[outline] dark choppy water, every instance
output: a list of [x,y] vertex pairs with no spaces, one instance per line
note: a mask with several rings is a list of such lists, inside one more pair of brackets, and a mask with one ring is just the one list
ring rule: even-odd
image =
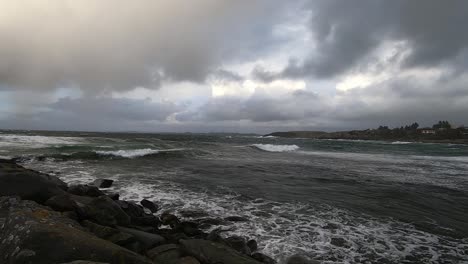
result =
[[256,238],[264,252],[280,260],[294,253],[301,253],[326,263],[468,263],[468,146],[461,145],[394,142],[264,138],[253,135],[68,133],[1,131],[0,136],[0,157],[22,157],[25,166],[47,172],[52,171],[68,182],[87,182],[100,177],[117,180],[114,189],[119,191],[125,200],[147,198],[159,201],[165,209],[194,210],[205,212],[214,217],[237,215],[247,217],[252,221],[232,224],[225,228],[232,228],[231,234],[239,234]]

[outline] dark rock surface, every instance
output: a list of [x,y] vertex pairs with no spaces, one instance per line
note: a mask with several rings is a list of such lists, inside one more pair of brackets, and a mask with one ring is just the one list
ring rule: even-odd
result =
[[118,194],[114,195],[114,199],[100,191],[97,186],[87,185],[76,185],[68,187],[58,178],[23,168],[12,161],[0,159],[0,264],[27,264],[32,263],[43,264],[67,263],[82,264],[117,263],[204,264],[254,264],[262,263],[273,264],[274,260],[258,252],[250,254],[258,249],[255,241],[236,236],[224,238],[220,234],[230,229],[215,228],[209,235],[201,230],[202,226],[214,226],[225,225],[227,221],[248,221],[244,217],[236,216],[227,217],[226,220],[219,218],[211,218],[205,211],[184,211],[181,218],[174,213],[167,211],[157,217],[158,206],[150,201],[142,200],[140,205],[134,202],[118,200]]
[[100,191],[98,187],[90,185],[77,184],[79,185],[75,185],[69,186],[68,191],[69,193],[81,196],[97,197],[105,195],[102,191]]
[[130,225],[130,218],[121,208],[115,201],[106,196],[102,196],[95,198],[85,207],[86,215],[91,219],[102,225],[113,226],[119,225],[126,226]]
[[39,264],[62,263],[81,259],[86,260],[113,263],[138,263],[144,264],[151,263],[147,259],[135,253],[107,241],[99,238],[87,232],[76,222],[68,218],[62,216],[60,213],[52,211],[48,208],[37,204],[31,201],[25,201],[13,200],[2,204],[3,209],[7,206],[9,211],[5,223],[5,225],[0,234],[0,250],[4,263],[32,263]]
[[155,203],[150,201],[146,199],[144,199],[140,201],[140,204],[144,207],[148,209],[153,213],[156,213],[157,212],[159,208]]
[[53,210],[62,212],[69,211],[75,211],[78,207],[77,203],[71,198],[69,194],[62,194],[51,197],[44,204],[52,208]]
[[180,221],[176,215],[166,212],[165,212],[160,216],[161,222],[164,225],[170,225],[171,227],[175,227],[176,225],[180,223]]
[[165,243],[165,238],[159,235],[141,231],[136,229],[123,227],[119,226],[118,229],[122,232],[124,232],[130,234],[135,237],[135,238],[141,245],[144,250],[146,250]]
[[132,246],[133,243],[137,241],[134,236],[124,232],[122,232],[117,229],[105,226],[100,225],[87,220],[86,220],[81,223],[85,227],[91,232],[98,237],[104,239],[113,243],[127,248]]
[[37,172],[32,170],[25,169],[24,167],[18,165],[11,161],[5,160],[0,160],[0,196],[19,196],[24,199],[32,200],[40,203],[44,202],[53,196],[65,193],[64,188],[66,189],[66,184],[62,181],[55,177]]
[[185,256],[187,257],[180,258],[177,262],[177,264],[200,264],[200,262],[196,259],[195,258],[190,256]]
[[224,240],[226,243],[228,245],[239,252],[244,254],[249,255],[251,254],[251,250],[250,249],[247,245],[245,238],[238,236],[232,236],[225,239]]
[[109,179],[97,179],[91,184],[99,188],[107,188],[111,187],[114,181]]
[[154,248],[148,251],[147,250],[147,255],[153,262],[157,263],[172,264],[176,264],[182,256],[182,252],[179,246],[175,244],[165,244],[167,245],[162,245]]
[[241,216],[229,216],[224,218],[226,221],[237,222],[247,222],[250,220],[246,218]]
[[133,202],[128,201],[124,201],[118,200],[120,201],[116,201],[117,203],[120,207],[128,216],[133,217],[140,217],[145,215],[145,213],[143,207],[142,207],[137,204]]
[[219,243],[214,242],[205,240],[197,239],[191,239],[189,240],[181,240],[180,242],[185,253],[189,255],[194,257],[202,263],[211,264],[223,263],[224,264],[257,264],[261,263],[254,259],[244,255],[231,248]]
[[270,257],[258,252],[256,252],[252,254],[251,257],[259,261],[260,262],[267,264],[276,264],[276,261]]

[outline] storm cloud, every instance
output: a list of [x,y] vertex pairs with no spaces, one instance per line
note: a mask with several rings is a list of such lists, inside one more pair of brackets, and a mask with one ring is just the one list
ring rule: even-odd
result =
[[271,0],[237,1],[199,0],[190,1],[174,0],[140,1],[106,0],[99,1],[45,0],[0,1],[0,128],[126,131],[196,131],[270,132],[276,130],[334,130],[375,127],[379,125],[400,126],[415,122],[428,126],[439,120],[449,120],[456,125],[468,124],[468,35],[463,28],[468,22],[468,2],[463,0],[442,1],[370,0],[355,1],[335,0]]
[[[287,67],[273,75],[277,78],[302,78],[306,77],[329,78],[362,68],[375,67],[373,53],[383,45],[390,42],[399,43],[402,48],[394,56],[404,56],[402,67],[406,68],[415,67],[431,67],[454,63],[458,57],[466,54],[468,46],[468,35],[464,31],[463,25],[468,24],[468,2],[463,0],[445,1],[433,0],[423,1],[413,1],[397,0],[393,1],[379,0],[348,1],[336,0],[316,0],[305,2],[304,8],[309,11],[310,17],[308,27],[315,40],[315,45],[308,50],[308,55],[304,58],[291,58]],[[258,78],[268,81],[274,79],[272,74],[264,70],[253,72]]]
[[230,59],[248,56],[259,43],[268,41],[268,34],[257,36],[259,32],[267,32],[274,22],[270,18],[272,11],[265,7],[265,1],[221,1],[211,0],[189,1],[127,1],[121,0],[41,1],[0,1],[0,81],[4,89],[53,89],[66,86],[75,86],[87,92],[110,90],[126,90],[141,86],[157,88],[163,80],[203,82],[208,74]]

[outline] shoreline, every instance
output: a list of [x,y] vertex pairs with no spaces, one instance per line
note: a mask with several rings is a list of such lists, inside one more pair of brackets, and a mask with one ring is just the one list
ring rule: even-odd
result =
[[[236,263],[255,264],[263,263],[270,264],[277,263],[272,258],[261,253],[254,239],[240,236],[222,237],[222,228],[216,228],[208,234],[201,230],[201,224],[219,226],[217,219],[207,218],[204,224],[178,217],[178,213],[161,210],[156,201],[143,200],[139,203],[119,199],[119,195],[105,190],[113,185],[113,180],[100,179],[88,184],[68,185],[57,177],[25,168],[12,160],[0,159],[0,234],[0,251],[7,263],[66,263],[79,260],[94,261],[106,263],[140,263],[207,264],[221,263],[232,264]],[[233,222],[250,220],[227,215],[224,220]]]
[[338,140],[361,141],[372,141],[395,142],[425,143],[442,144],[455,144],[468,145],[468,138],[452,139],[442,139],[420,138],[397,138],[375,137],[370,137],[350,136],[348,131],[340,132],[335,132],[327,133],[329,132],[299,131],[290,131],[286,132],[274,132],[269,134],[263,135],[264,138],[271,137],[287,138],[296,139],[305,139],[328,140]]

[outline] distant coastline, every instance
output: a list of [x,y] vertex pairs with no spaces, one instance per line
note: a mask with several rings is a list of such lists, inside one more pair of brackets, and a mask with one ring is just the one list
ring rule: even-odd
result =
[[275,132],[264,135],[264,137],[270,136],[286,138],[300,138],[323,139],[332,139],[337,140],[341,139],[348,140],[368,140],[391,141],[434,143],[463,144],[468,144],[468,129],[464,127],[455,128],[447,127],[439,127],[437,123],[433,128],[418,128],[417,123],[409,126],[391,129],[385,126],[381,126],[376,129],[341,131],[334,132],[314,131],[297,131]]

